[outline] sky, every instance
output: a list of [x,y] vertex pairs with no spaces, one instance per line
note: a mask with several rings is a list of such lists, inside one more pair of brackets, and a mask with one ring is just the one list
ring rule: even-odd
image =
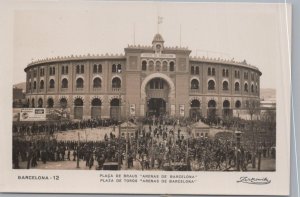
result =
[[158,32],[157,23],[157,17],[160,16],[164,19],[158,28],[165,41],[165,46],[184,46],[192,50],[191,56],[200,56],[219,57],[241,61],[245,60],[250,64],[258,67],[262,73],[261,80],[261,88],[276,88],[276,75],[273,70],[283,65],[281,50],[283,37],[281,30],[285,25],[280,18],[283,13],[277,4],[236,4],[196,3],[126,2],[95,2],[93,3],[69,6],[33,6],[29,8],[15,10],[14,23],[14,51],[13,84],[26,81],[24,68],[33,60],[59,56],[79,55],[112,53],[117,54],[124,53],[124,48],[131,44],[151,45],[154,35]]

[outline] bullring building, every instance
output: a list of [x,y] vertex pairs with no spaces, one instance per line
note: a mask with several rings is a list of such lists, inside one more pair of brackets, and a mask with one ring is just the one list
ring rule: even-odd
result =
[[179,117],[208,117],[212,115],[220,117],[237,115],[241,111],[245,109],[250,100],[259,103],[260,91],[260,79],[261,73],[258,68],[244,62],[237,62],[232,60],[214,59],[205,57],[199,58],[190,56],[191,50],[181,47],[168,47],[164,45],[164,39],[159,33],[153,37],[152,46],[129,45],[125,50],[125,55],[95,55],[60,57],[41,60],[30,63],[25,69],[26,75],[26,100],[31,108],[62,108],[69,111],[72,119],[103,118],[123,118],[127,116],[140,117],[156,115],[165,115]]

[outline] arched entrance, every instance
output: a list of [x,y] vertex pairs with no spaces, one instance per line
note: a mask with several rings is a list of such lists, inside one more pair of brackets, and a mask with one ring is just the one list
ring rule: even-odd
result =
[[196,99],[195,99],[191,101],[190,106],[190,118],[195,119],[193,120],[198,121],[201,116],[201,114],[200,101]]
[[157,116],[164,115],[166,112],[166,101],[164,99],[160,98],[152,98],[150,99],[149,99],[147,107],[148,107],[147,116],[153,116],[153,115]]
[[223,105],[223,117],[225,118],[226,117],[230,117],[232,114],[232,110],[230,108],[230,102],[228,100],[224,100]]
[[98,98],[94,98],[92,101],[91,106],[92,104],[91,111],[91,117],[94,118],[98,119],[101,118],[101,109],[102,103],[100,99]]
[[[174,102],[175,94],[175,86],[171,78],[168,76],[164,74],[160,73],[154,73],[149,75],[143,80],[143,81],[141,85],[141,102],[142,100],[141,107],[141,116],[147,115],[149,110],[149,106],[148,106],[150,99],[154,98],[158,99],[162,99],[165,103],[165,108],[164,113],[172,115],[175,115],[175,100]],[[151,100],[152,103],[155,100]],[[149,62],[149,66],[151,65]],[[157,103],[161,103],[161,101]],[[158,101],[157,99],[156,102]]]
[[49,108],[53,108],[54,104],[54,100],[52,98],[48,98],[47,103],[47,107]]
[[42,98],[39,98],[38,103],[38,108],[42,108],[43,106],[43,102]]
[[121,113],[120,115],[121,110],[120,108],[121,104],[120,103],[120,99],[118,98],[113,98],[110,103],[110,116],[112,119],[119,120],[121,119]]
[[162,116],[166,114],[167,112],[166,107],[167,109],[167,105],[170,88],[167,82],[167,81],[162,78],[158,77],[155,77],[148,82],[145,88],[146,89],[147,101],[147,110],[146,115],[148,116],[152,116],[154,115],[158,117],[158,116]]
[[61,98],[60,101],[60,107],[64,109],[67,108],[67,99],[65,98]]
[[83,100],[80,98],[76,98],[74,102],[74,119],[82,119],[83,117]]
[[213,121],[217,118],[216,115],[216,105],[217,105],[215,100],[210,100],[208,103],[207,118],[212,121]]

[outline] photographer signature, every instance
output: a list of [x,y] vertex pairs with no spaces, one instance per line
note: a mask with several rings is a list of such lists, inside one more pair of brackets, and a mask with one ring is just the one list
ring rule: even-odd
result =
[[237,182],[237,183],[241,183],[252,184],[263,185],[271,183],[271,179],[270,181],[267,177],[260,178],[256,178],[250,177],[252,178],[248,177],[244,176],[245,177],[240,177],[240,178]]

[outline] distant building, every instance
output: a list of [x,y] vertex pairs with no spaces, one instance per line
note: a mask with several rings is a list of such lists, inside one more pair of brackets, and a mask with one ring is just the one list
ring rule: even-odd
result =
[[25,92],[24,94],[23,89],[15,87],[13,87],[13,107],[24,107],[22,106],[26,103],[25,98]]
[[194,118],[216,116],[220,117],[237,115],[239,111],[246,108],[249,101],[259,102],[260,94],[260,79],[261,73],[258,68],[244,62],[237,62],[230,60],[190,57],[191,52],[188,48],[164,46],[164,40],[160,34],[156,34],[150,46],[143,46],[137,45],[125,47],[125,55],[96,55],[61,57],[41,60],[31,63],[25,68],[26,76],[26,100],[30,107],[63,108],[69,108],[71,117],[75,119],[91,118],[113,118],[118,119],[125,116],[133,116],[164,115]]

